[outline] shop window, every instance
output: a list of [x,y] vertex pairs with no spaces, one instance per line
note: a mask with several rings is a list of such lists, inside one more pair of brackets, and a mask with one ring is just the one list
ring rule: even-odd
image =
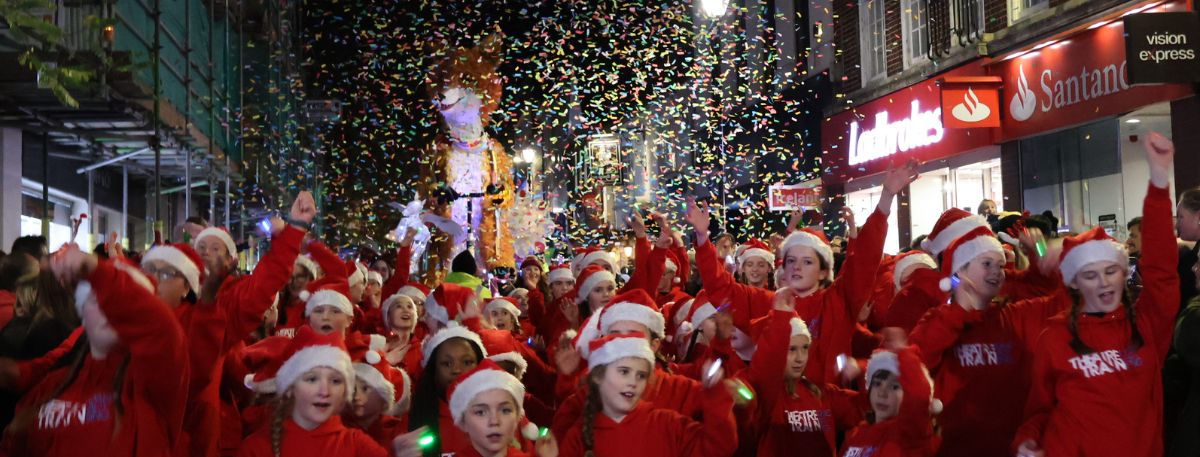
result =
[[885,6],[883,0],[859,0],[860,30],[860,46],[862,77],[864,83],[886,76],[886,44],[887,40],[885,16]]
[[904,63],[906,68],[928,61],[929,35],[929,20],[927,16],[928,0],[903,0],[901,10],[904,29],[903,33]]
[[1118,139],[1119,130],[1116,119],[1109,119],[1059,132],[1019,141],[1022,190],[1026,209],[1034,213],[1049,211],[1060,220],[1059,231],[1079,233],[1098,223],[1100,216],[1115,215],[1118,220],[1124,220],[1121,148]]
[[1049,0],[1009,0],[1010,8],[1009,23],[1010,25],[1030,16],[1048,7]]
[[971,46],[978,40],[982,39],[985,21],[983,0],[964,0],[953,2],[949,10],[951,30],[951,46]]

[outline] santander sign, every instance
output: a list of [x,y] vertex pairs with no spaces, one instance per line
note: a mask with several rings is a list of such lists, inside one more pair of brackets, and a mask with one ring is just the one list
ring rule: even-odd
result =
[[929,110],[921,110],[919,100],[912,100],[910,104],[911,109],[907,117],[891,121],[887,110],[882,110],[874,114],[874,126],[870,128],[861,127],[856,119],[850,123],[849,138],[849,165],[855,165],[937,143],[941,141],[945,131],[942,124],[940,107]]

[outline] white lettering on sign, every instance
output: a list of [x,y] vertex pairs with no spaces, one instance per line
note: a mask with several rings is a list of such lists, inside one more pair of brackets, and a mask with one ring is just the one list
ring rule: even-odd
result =
[[881,111],[875,114],[875,124],[873,128],[859,131],[858,121],[852,121],[850,125],[849,152],[849,164],[854,165],[937,143],[943,139],[944,131],[941,116],[941,107],[926,111],[921,111],[917,100],[912,100],[910,116],[890,123],[887,111]]
[[1079,74],[1056,80],[1053,72],[1049,69],[1043,71],[1040,80],[1042,90],[1045,96],[1040,105],[1042,112],[1047,112],[1089,100],[1109,95],[1129,88],[1127,77],[1127,63],[1123,60],[1119,67],[1113,63],[1100,69],[1089,69],[1084,65]]

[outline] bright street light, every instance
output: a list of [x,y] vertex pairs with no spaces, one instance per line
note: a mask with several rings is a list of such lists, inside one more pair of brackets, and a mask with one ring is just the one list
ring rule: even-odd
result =
[[716,18],[726,15],[728,4],[728,0],[699,0],[700,2],[701,11],[707,16],[711,18]]

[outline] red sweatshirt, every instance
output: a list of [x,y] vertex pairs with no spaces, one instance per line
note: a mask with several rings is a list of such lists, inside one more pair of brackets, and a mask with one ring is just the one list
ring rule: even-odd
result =
[[929,409],[932,391],[921,364],[920,357],[915,349],[911,348],[897,353],[900,372],[900,383],[903,390],[903,396],[897,416],[874,424],[863,422],[847,434],[841,455],[845,457],[908,457],[931,456],[935,453],[935,438]]
[[[722,384],[704,391],[703,402],[703,422],[698,422],[691,418],[669,409],[657,409],[644,400],[619,422],[613,420],[600,411],[595,416],[593,430],[594,455],[598,457],[673,457],[677,456],[700,457],[727,457],[733,454],[737,446],[737,431],[732,412],[733,400]],[[585,452],[582,436],[583,426],[581,422],[572,426],[560,445],[560,457],[582,457]]]
[[747,378],[757,393],[758,415],[751,426],[758,436],[751,438],[758,442],[757,456],[770,457],[797,455],[830,456],[835,454],[837,432],[848,430],[861,420],[861,410],[854,405],[855,392],[839,389],[832,385],[818,386],[820,396],[815,395],[805,383],[797,382],[793,393],[787,392],[784,376],[790,342],[791,327],[789,322],[795,313],[772,310],[764,334],[759,339],[758,350],[751,361]]
[[[284,420],[279,455],[291,457],[386,457],[390,453],[361,430],[344,427],[340,417],[334,416],[313,430],[305,430],[289,418]],[[264,427],[247,438],[238,454],[239,457],[274,457],[270,427]]]
[[[6,455],[39,456],[115,455],[162,456],[171,455],[180,437],[184,412],[187,402],[188,356],[182,330],[169,308],[124,272],[119,272],[110,261],[102,260],[88,277],[102,311],[121,342],[105,359],[95,359],[88,353],[74,380],[63,392],[43,404],[44,400],[66,380],[70,367],[59,368],[51,372],[21,400],[16,409],[16,418],[29,413],[29,424],[14,423],[4,437],[3,448]],[[128,360],[119,394],[120,412],[115,402],[114,380],[119,369]],[[36,413],[28,408],[40,408]]]
[[402,247],[398,249],[394,274],[381,286],[381,298],[386,301],[390,297],[395,294],[410,281],[410,272],[409,274],[412,252],[411,247]]
[[920,268],[913,271],[906,279],[888,307],[883,320],[883,327],[901,327],[907,332],[911,332],[916,325],[929,309],[946,303],[948,297],[947,293],[942,291],[938,286],[942,273],[938,270],[927,268]]
[[391,449],[393,440],[398,436],[408,432],[408,424],[406,418],[399,418],[385,414],[382,415],[367,428],[360,427],[356,424],[351,423],[348,427],[361,430],[366,433],[384,449]]
[[[649,380],[640,402],[655,408],[668,409],[688,417],[695,417],[700,413],[703,388],[699,382],[680,375],[668,373],[657,367]],[[554,417],[552,429],[556,436],[564,436],[581,419],[589,389],[586,384],[582,384],[576,391],[560,403]]]
[[272,238],[271,247],[250,275],[226,278],[218,291],[215,304],[181,305],[175,311],[187,338],[190,361],[189,400],[184,423],[185,439],[180,448],[180,455],[215,457],[218,453],[218,439],[220,432],[220,412],[219,385],[226,355],[261,324],[264,314],[273,304],[276,295],[288,282],[305,233],[289,225]]
[[1132,348],[1129,317],[1123,307],[1104,315],[1079,314],[1076,318],[1079,338],[1095,352],[1080,355],[1070,347],[1069,310],[1051,320],[1037,342],[1033,357],[1033,381],[1026,413],[1027,418],[1013,442],[1014,448],[1027,439],[1035,440],[1048,456],[1085,455],[1163,456],[1162,433],[1163,425],[1162,366],[1172,341],[1174,321],[1179,305],[1178,253],[1172,228],[1172,206],[1168,190],[1150,186],[1143,204],[1143,249],[1139,266],[1143,279],[1143,289],[1135,304],[1137,327],[1145,343],[1138,349]]
[[[841,271],[831,287],[819,290],[809,296],[796,299],[795,309],[808,326],[814,339],[805,376],[818,384],[838,382],[838,373],[836,367],[837,354],[849,354],[852,335],[859,311],[871,296],[872,288],[863,286],[874,284],[887,230],[887,217],[876,210],[867,220],[849,251]],[[708,242],[696,247],[696,259],[705,289],[714,304],[731,303],[730,311],[734,325],[751,336],[751,322],[768,314],[773,306],[774,292],[737,283],[726,270],[712,243]]]

